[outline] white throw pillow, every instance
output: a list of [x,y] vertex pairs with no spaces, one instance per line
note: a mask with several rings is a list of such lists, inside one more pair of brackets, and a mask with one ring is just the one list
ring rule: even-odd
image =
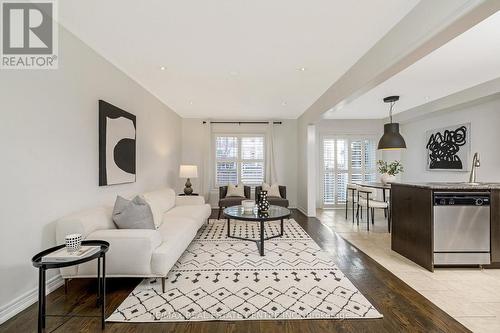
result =
[[269,184],[265,183],[263,183],[262,188],[262,190],[267,191],[267,196],[270,197],[281,197],[281,195],[279,189],[279,184],[276,183],[270,186]]
[[244,186],[240,184],[238,185],[234,185],[230,184],[229,186],[228,184],[228,188],[227,192],[226,197],[245,197],[244,190]]

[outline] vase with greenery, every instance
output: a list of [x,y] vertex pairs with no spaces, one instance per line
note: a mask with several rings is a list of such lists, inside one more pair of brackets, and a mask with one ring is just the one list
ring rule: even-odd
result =
[[377,160],[378,169],[381,174],[381,179],[382,183],[387,184],[395,181],[395,176],[398,174],[403,172],[404,170],[403,166],[400,161],[394,160],[396,161],[389,162],[381,160],[379,160],[378,162]]

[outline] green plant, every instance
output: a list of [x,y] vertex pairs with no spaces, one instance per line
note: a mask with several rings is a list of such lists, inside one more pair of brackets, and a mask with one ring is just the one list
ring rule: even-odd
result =
[[387,173],[388,174],[394,176],[400,173],[404,172],[404,170],[403,166],[400,161],[393,161],[389,163],[385,161],[381,160],[379,160],[378,162],[377,160],[378,169],[381,174]]

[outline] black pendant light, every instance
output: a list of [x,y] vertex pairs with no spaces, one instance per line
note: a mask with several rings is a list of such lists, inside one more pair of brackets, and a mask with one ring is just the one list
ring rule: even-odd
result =
[[389,110],[390,123],[384,124],[384,133],[379,141],[378,145],[378,149],[386,150],[393,149],[401,149],[406,148],[406,144],[404,139],[399,132],[399,123],[392,123],[392,113],[394,105],[399,99],[399,96],[390,96],[383,99],[384,103],[390,103],[390,112]]

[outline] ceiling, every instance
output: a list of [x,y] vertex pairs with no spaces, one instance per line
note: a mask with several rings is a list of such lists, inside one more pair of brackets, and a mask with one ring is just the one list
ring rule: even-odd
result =
[[220,0],[216,1],[172,0],[157,1],[151,0],[67,0],[59,2],[59,17],[62,25],[160,99],[183,117],[197,117],[217,119],[252,119],[297,118],[330,86],[417,4],[419,0],[380,0],[358,1],[332,0],[302,1],[280,0]]
[[396,103],[394,114],[402,112],[413,108],[494,79],[500,77],[500,11],[491,16],[394,76],[358,98],[342,107],[335,107],[324,114],[323,117],[329,119],[379,119],[388,117],[388,105],[382,102],[383,97],[393,95],[400,95],[400,101]]

